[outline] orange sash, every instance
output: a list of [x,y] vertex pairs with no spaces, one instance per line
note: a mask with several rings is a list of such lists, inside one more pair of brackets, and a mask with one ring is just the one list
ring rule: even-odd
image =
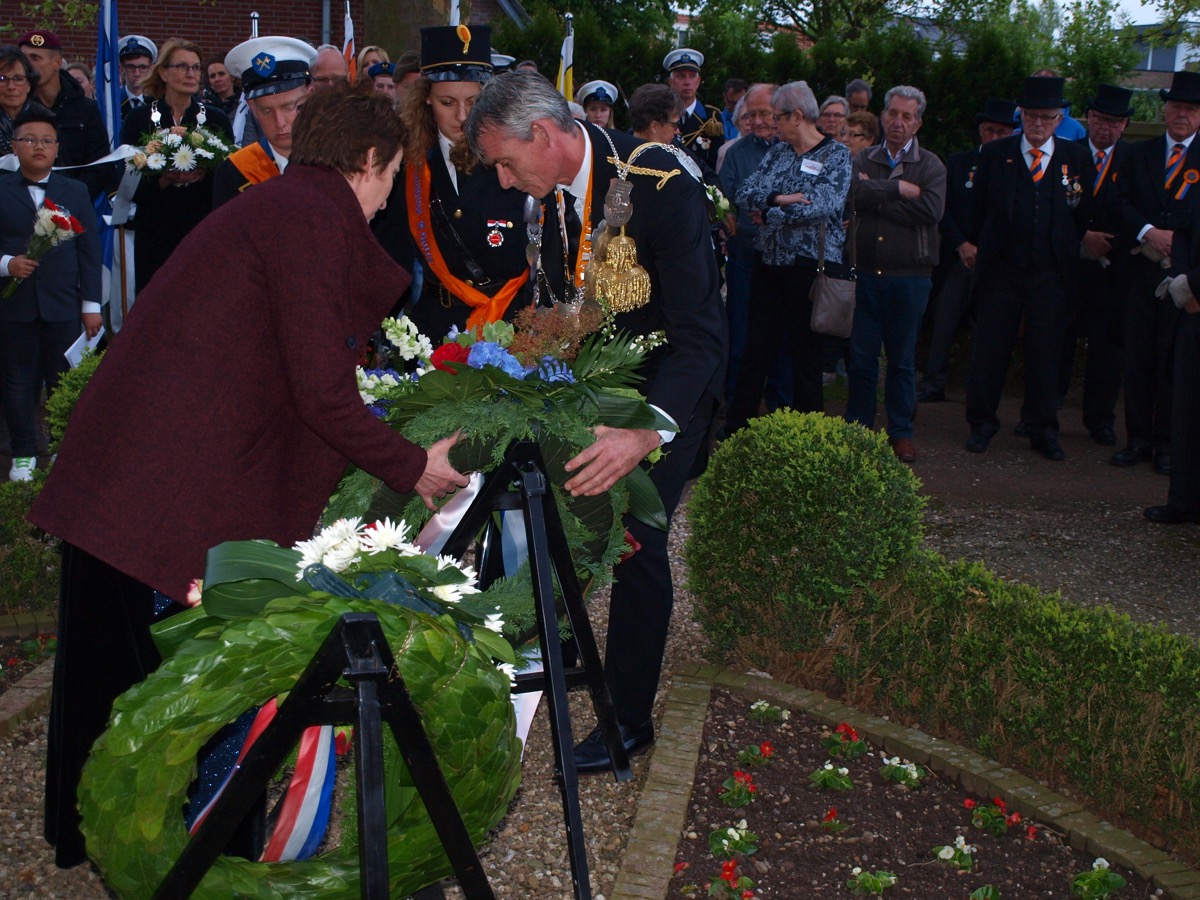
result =
[[279,170],[275,162],[266,152],[258,142],[246,146],[232,154],[228,158],[248,181],[252,185],[261,183],[280,174]]
[[441,284],[455,296],[473,309],[467,321],[467,327],[473,329],[501,319],[511,302],[528,278],[528,266],[523,272],[506,283],[494,296],[490,297],[451,274],[438,245],[431,226],[429,200],[430,196],[431,174],[427,160],[420,160],[417,164],[409,163],[408,215],[411,232],[424,259]]

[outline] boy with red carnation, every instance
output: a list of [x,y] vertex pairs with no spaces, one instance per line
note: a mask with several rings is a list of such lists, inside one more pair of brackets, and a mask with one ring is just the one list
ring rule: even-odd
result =
[[[52,172],[59,148],[54,114],[33,104],[14,120],[13,148],[20,166],[19,171],[0,174],[0,292],[9,293],[13,278],[20,282],[0,304],[0,393],[11,444],[10,481],[31,481],[36,464],[36,404],[43,382],[50,394],[69,365],[63,354],[79,336],[82,327],[91,338],[101,327],[101,253],[95,218],[86,187],[80,182]],[[44,205],[70,223],[74,238],[60,242],[38,262],[27,253],[39,209]]]

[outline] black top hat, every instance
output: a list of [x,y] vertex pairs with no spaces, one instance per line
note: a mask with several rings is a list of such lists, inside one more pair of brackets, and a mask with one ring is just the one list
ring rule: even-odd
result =
[[421,73],[433,81],[464,81],[483,82],[492,78],[493,70],[490,41],[491,27],[483,25],[471,26],[462,24],[455,26],[440,26],[421,28]]
[[1111,84],[1098,84],[1096,95],[1088,102],[1087,111],[1093,110],[1106,115],[1122,118],[1129,118],[1133,112],[1131,101],[1133,94],[1132,90]]
[[1011,126],[1015,125],[1017,104],[1010,101],[990,98],[985,101],[983,110],[975,115],[976,125],[986,122],[991,122]]
[[1160,90],[1160,97],[1165,101],[1171,101],[1193,103],[1200,103],[1200,73],[1188,71],[1178,71],[1174,73],[1170,90]]
[[1061,109],[1066,105],[1063,95],[1065,79],[1061,77],[1032,76],[1025,78],[1024,97],[1016,104],[1023,109]]

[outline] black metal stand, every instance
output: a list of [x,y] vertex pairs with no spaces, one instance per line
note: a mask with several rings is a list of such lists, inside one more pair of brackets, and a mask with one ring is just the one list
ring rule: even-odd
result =
[[[315,724],[353,724],[358,795],[361,896],[367,900],[388,900],[387,833],[383,784],[382,721],[387,722],[468,900],[494,900],[494,896],[376,616],[368,613],[343,614],[269,725],[238,767],[229,783],[154,895],[155,900],[177,900],[191,895],[294,746],[307,726]],[[353,682],[353,690],[336,685],[343,676]]]
[[[562,797],[575,899],[590,900],[591,891],[579,801],[568,701],[569,687],[587,686],[619,782],[631,780],[632,773],[604,676],[603,667],[563,529],[538,444],[520,440],[509,446],[503,463],[486,476],[480,492],[447,542],[443,552],[459,557],[478,539],[477,564],[484,587],[502,572],[499,531],[493,512],[520,508],[523,512],[534,586],[535,608],[544,672],[518,675],[515,693],[543,690],[547,696],[556,772]],[[583,666],[565,667],[558,633],[554,586],[557,581]]]

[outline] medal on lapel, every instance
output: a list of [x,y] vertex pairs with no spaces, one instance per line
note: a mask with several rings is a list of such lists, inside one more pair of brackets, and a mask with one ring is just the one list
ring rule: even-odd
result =
[[1175,196],[1175,200],[1182,200],[1186,195],[1192,185],[1200,181],[1200,171],[1193,169],[1188,169],[1183,174],[1183,180],[1181,185]]
[[502,229],[509,229],[513,227],[513,222],[504,220],[487,219],[487,227],[490,229],[486,237],[487,244],[493,248],[498,248],[502,246],[505,238]]
[[1074,208],[1078,206],[1082,199],[1083,195],[1083,188],[1078,175],[1069,176],[1068,171],[1068,166],[1064,165],[1062,168],[1063,174],[1063,183],[1067,188],[1067,203],[1070,208]]
[[969,171],[967,180],[965,184],[965,189],[973,189],[975,175],[976,173],[976,167],[973,165]]
[[1068,165],[1064,165],[1061,167],[1062,173],[1062,185],[1065,187],[1069,186]]

